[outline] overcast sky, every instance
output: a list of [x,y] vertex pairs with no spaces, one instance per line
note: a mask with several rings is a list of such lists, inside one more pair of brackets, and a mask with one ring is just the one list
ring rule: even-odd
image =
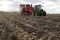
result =
[[26,3],[35,5],[39,4],[43,6],[43,9],[47,11],[47,13],[60,13],[60,0],[0,0],[0,11],[18,11],[19,9],[19,5],[21,4],[25,4],[23,3],[28,4]]

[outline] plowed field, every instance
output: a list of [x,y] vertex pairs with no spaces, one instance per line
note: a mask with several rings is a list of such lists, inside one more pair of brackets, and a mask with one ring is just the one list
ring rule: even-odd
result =
[[60,15],[48,15],[44,17],[45,16],[29,16],[19,15],[17,12],[16,14],[14,13],[9,14],[11,13],[0,13],[0,40],[60,40]]

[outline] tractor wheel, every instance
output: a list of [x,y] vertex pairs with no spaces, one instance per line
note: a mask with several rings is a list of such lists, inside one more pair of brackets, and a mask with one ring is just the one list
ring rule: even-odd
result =
[[43,16],[46,16],[46,12],[44,10],[43,12]]

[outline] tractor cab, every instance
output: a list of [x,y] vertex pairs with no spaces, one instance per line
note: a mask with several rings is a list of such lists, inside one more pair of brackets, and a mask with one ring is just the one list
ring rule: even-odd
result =
[[42,9],[42,5],[35,5],[34,10],[34,15],[41,16],[46,16],[46,12]]
[[42,6],[40,5],[36,5],[34,8],[34,10],[38,11],[42,10]]

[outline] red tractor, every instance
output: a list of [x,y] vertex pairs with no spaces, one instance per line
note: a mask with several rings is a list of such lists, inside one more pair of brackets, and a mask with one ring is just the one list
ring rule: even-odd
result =
[[19,6],[22,7],[22,14],[25,15],[31,15],[33,11],[33,9],[32,5],[27,4],[23,4]]

